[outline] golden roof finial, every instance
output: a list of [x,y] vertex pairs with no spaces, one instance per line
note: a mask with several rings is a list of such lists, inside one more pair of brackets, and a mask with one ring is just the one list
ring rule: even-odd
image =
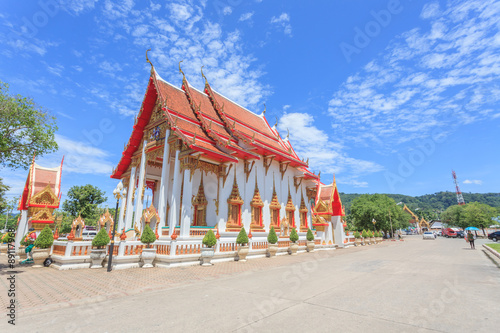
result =
[[203,72],[203,69],[204,65],[202,65],[201,68],[201,74],[202,76],[205,80],[205,84],[209,84],[208,83],[207,79]]
[[262,115],[265,115],[266,109],[266,103],[262,103],[264,104],[264,109],[262,113]]
[[276,122],[274,126],[275,127],[277,127],[278,123],[278,119],[276,116]]
[[150,47],[147,51],[146,49],[146,61],[152,66],[150,67],[154,67],[152,63],[149,59],[148,56],[148,52],[152,50],[151,49]]
[[185,75],[181,68],[181,63],[184,61],[182,60],[180,61],[179,62],[179,72],[182,73],[182,74],[185,78]]
[[289,139],[289,130],[287,127],[287,134],[286,138]]

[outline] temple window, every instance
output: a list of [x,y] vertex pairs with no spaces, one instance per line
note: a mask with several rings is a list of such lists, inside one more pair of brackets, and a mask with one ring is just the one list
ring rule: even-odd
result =
[[307,215],[308,211],[307,207],[306,207],[303,195],[302,194],[301,203],[301,204],[299,208],[300,218],[300,231],[307,231],[308,227]]
[[206,220],[207,202],[204,192],[203,178],[203,174],[202,172],[200,184],[197,195],[192,202],[194,211],[193,226],[207,226]]
[[241,228],[241,207],[244,202],[241,197],[239,193],[238,185],[236,179],[236,174],[235,172],[232,191],[227,201],[228,205],[228,220],[226,226],[226,231],[239,231]]
[[288,193],[288,197],[287,204],[285,208],[286,212],[286,216],[290,227],[294,228],[295,226],[295,216],[294,218],[295,207],[293,203],[290,191],[290,189],[289,187]]
[[251,202],[251,214],[252,212],[251,227],[253,229],[263,229],[262,212],[262,208],[264,205],[263,201],[261,199],[260,193],[258,187],[257,180],[257,176],[256,174],[254,195]]

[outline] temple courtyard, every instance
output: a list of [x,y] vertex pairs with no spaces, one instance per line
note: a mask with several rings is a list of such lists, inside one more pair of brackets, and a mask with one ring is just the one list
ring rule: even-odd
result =
[[[91,269],[60,271],[50,268],[15,267],[16,291],[16,329],[20,332],[120,332],[126,331],[177,332],[205,331],[210,332],[280,332],[284,331],[323,332],[351,332],[358,331],[381,332],[495,332],[500,325],[498,302],[500,298],[500,261],[485,254],[482,249],[483,240],[476,241],[476,250],[470,250],[464,239],[443,239],[423,241],[421,236],[407,236],[404,241],[387,241],[377,245],[303,253],[296,256],[285,255],[270,259],[266,258],[253,259],[246,262],[221,262],[211,267],[191,266],[186,267],[118,270],[107,274],[105,269]],[[0,290],[2,311],[1,331],[9,331],[14,328],[8,324],[5,310],[8,305],[8,272],[6,256],[0,256],[1,274]]]

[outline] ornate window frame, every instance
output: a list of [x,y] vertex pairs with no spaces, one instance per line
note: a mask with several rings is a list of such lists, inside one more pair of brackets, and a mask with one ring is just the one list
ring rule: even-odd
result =
[[208,203],[205,195],[204,190],[203,171],[201,177],[199,188],[196,197],[193,198],[192,203],[194,213],[193,215],[192,226],[207,226],[206,218],[207,208]]

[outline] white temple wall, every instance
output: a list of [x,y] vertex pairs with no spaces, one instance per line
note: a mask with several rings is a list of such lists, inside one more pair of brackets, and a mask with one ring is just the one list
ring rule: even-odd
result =
[[263,211],[263,223],[265,230],[269,231],[270,229],[271,218],[269,206],[271,202],[272,198],[273,188],[273,173],[270,167],[266,176],[266,174],[264,166],[262,161],[259,161],[259,170],[257,175],[259,180],[262,180],[262,183],[259,182],[259,188],[262,200],[264,204]]
[[332,218],[332,222],[334,230],[334,244],[338,245],[340,247],[344,247],[344,237],[343,224],[341,218],[341,216],[333,216]]
[[208,203],[207,206],[207,213],[206,218],[207,226],[214,227],[217,223],[217,218],[215,201],[217,198],[217,176],[213,173],[204,174],[204,185],[205,195]]

